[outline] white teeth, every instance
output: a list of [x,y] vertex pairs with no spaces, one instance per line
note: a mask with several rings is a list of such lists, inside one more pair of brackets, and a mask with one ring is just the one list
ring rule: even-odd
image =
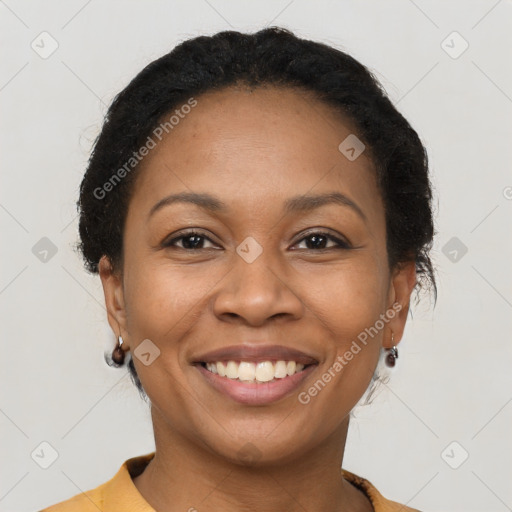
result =
[[[217,362],[216,365],[218,373],[221,377],[225,377],[226,375],[226,368],[223,362]],[[214,364],[215,366],[215,363],[211,363]]]
[[288,361],[280,360],[274,363],[267,361],[254,362],[246,361],[236,362],[231,360],[227,362],[210,362],[205,365],[207,370],[222,377],[248,382],[269,382],[275,379],[281,379],[295,374],[301,372],[304,368],[304,364],[293,361]]
[[[264,362],[259,362],[257,365],[255,375],[256,380],[263,382],[267,382],[273,380],[275,375],[274,366],[269,360]],[[242,362],[240,366],[243,364]]]
[[275,365],[275,378],[279,379],[283,378],[287,376],[287,366],[285,361],[277,361]]
[[227,362],[226,371],[226,377],[233,379],[239,378],[238,377],[238,366],[239,366],[236,362],[232,361]]
[[242,381],[252,381],[255,379],[256,371],[256,367],[254,363],[250,362],[240,362],[238,369],[238,379]]
[[206,365],[207,369],[213,373],[218,373],[217,370],[217,366],[213,363],[207,363]]

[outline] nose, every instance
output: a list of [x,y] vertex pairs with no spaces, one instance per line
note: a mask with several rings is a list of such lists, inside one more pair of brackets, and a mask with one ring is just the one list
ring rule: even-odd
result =
[[214,297],[213,311],[219,320],[226,322],[241,322],[251,326],[261,326],[271,319],[284,318],[296,320],[302,317],[304,313],[304,305],[293,285],[276,266],[272,267],[264,252],[255,261],[249,263],[234,253],[234,267],[222,281],[222,287]]

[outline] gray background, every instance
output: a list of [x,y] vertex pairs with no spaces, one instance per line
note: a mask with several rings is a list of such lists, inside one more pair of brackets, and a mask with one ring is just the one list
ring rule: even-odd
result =
[[[108,368],[103,360],[103,351],[115,345],[106,318],[99,278],[87,275],[72,245],[77,241],[75,199],[89,151],[110,100],[146,64],[188,37],[231,28],[249,32],[274,23],[345,50],[374,70],[395,103],[419,133],[428,148],[436,193],[437,237],[433,255],[438,271],[439,301],[433,310],[427,297],[409,319],[396,368],[388,384],[381,386],[373,405],[355,408],[343,466],[371,481],[387,497],[425,511],[512,511],[512,347],[511,224],[512,198],[511,153],[512,73],[510,67],[512,1],[257,1],[200,0],[163,2],[78,0],[45,2],[0,0],[0,43],[3,53],[0,75],[2,182],[0,193],[1,258],[0,299],[2,338],[0,417],[1,433],[0,511],[30,512],[97,486],[112,477],[125,459],[154,450],[149,412],[124,371]],[[58,456],[46,470],[40,466],[52,462],[51,450],[43,441],[51,445]]]

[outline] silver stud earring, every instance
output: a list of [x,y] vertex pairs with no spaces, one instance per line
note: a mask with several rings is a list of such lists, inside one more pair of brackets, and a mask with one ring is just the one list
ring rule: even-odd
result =
[[[386,349],[388,353],[387,354],[385,360],[386,365],[391,368],[395,366],[396,362],[396,360],[398,357],[398,352],[397,347],[393,345],[393,347],[389,349]],[[391,342],[394,343],[394,333],[392,333],[392,337]]]
[[112,356],[113,361],[118,365],[122,365],[124,362],[125,357],[125,353],[122,347],[123,341],[122,337],[123,336],[119,335],[117,344],[113,351]]

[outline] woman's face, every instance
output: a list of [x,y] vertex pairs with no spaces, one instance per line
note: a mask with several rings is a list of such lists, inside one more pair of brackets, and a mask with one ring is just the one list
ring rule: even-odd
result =
[[341,432],[347,416],[367,388],[378,361],[380,346],[390,347],[392,330],[397,344],[403,332],[410,294],[415,282],[414,263],[408,264],[399,272],[389,272],[386,248],[385,211],[367,151],[360,155],[339,145],[355,132],[352,126],[322,103],[298,91],[268,87],[250,91],[231,88],[198,96],[196,105],[142,161],[125,223],[122,276],[113,275],[105,257],[100,266],[111,326],[134,354],[134,363],[143,386],[152,403],[155,428],[228,459],[290,460]]

